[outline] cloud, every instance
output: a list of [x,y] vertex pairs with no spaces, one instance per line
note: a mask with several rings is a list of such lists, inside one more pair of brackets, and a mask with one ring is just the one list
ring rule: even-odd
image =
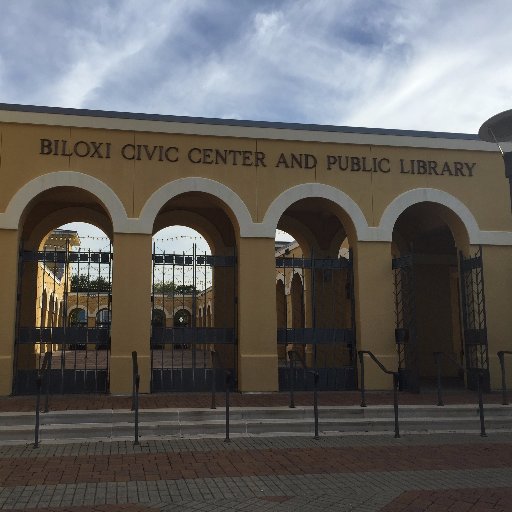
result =
[[243,1],[169,0],[114,0],[103,2],[52,0],[0,1],[3,15],[0,21],[0,100],[5,102],[182,115],[446,131],[476,132],[481,122],[494,113],[510,107],[512,68],[506,51],[512,46],[508,1],[494,0],[492,6],[473,0],[431,1],[281,0]]

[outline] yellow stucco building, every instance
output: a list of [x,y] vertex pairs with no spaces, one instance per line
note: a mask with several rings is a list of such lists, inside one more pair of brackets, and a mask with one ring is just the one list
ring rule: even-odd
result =
[[[272,391],[288,387],[287,353],[292,349],[308,368],[318,369],[323,389],[354,389],[359,385],[357,350],[371,350],[389,369],[400,369],[406,389],[419,390],[436,375],[432,352],[442,352],[463,365],[465,375],[447,359],[442,374],[472,388],[476,372],[483,371],[492,389],[501,386],[497,351],[512,349],[512,218],[501,156],[493,144],[482,142],[474,135],[225,120],[63,109],[2,104],[0,112],[0,395],[29,392],[43,352],[51,346],[59,355],[51,373],[55,391],[130,393],[131,389],[131,352],[138,351],[142,391],[203,390],[210,387],[216,370],[231,369],[239,391]],[[205,236],[212,254],[159,254],[153,249],[152,234],[172,225],[189,226]],[[108,234],[113,249],[99,253],[82,252],[53,243],[56,228],[70,222],[89,222]],[[375,366],[366,365],[367,386],[374,389],[390,388],[390,379]],[[275,234],[278,227],[292,235],[296,243],[276,245]],[[37,288],[42,286],[47,292],[44,312]],[[307,377],[298,373],[297,386],[308,387]],[[85,276],[81,286],[73,285],[72,274]],[[98,308],[84,307],[83,300],[97,300]],[[52,285],[56,290],[51,302],[48,296]],[[51,283],[40,276],[53,273]]]

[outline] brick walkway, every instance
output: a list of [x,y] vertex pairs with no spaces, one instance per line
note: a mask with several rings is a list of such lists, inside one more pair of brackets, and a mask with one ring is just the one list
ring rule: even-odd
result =
[[[74,444],[42,444],[38,450],[29,446],[0,446],[0,510],[31,510],[41,512],[141,512],[150,510],[211,511],[276,511],[433,512],[437,511],[512,512],[512,434],[491,433],[486,439],[475,435],[432,434],[401,437],[370,435],[365,436],[323,437],[317,441],[307,437],[251,437],[233,439],[231,443],[224,443],[222,439],[186,439],[147,441],[136,447],[130,442],[105,442]],[[131,398],[106,395],[64,396],[55,395],[50,398],[50,410],[67,410],[130,409]],[[140,395],[140,407],[148,409],[171,408],[206,408],[210,406],[211,394],[173,394]],[[285,393],[244,394],[232,393],[231,405],[241,407],[286,406],[290,397]],[[358,392],[321,392],[320,405],[358,405],[361,399]],[[32,412],[36,400],[31,397],[0,398],[0,412]],[[436,393],[409,394],[400,392],[400,404],[434,405],[437,401]],[[475,393],[461,391],[445,393],[445,404],[476,403]],[[392,394],[388,392],[368,392],[368,405],[392,405]],[[311,393],[298,393],[294,395],[297,406],[311,405]],[[484,403],[500,403],[501,395],[495,393],[484,395]],[[224,393],[217,393],[217,407],[224,406]]]
[[493,434],[484,439],[476,435],[440,435],[408,436],[396,440],[391,436],[365,436],[323,437],[317,441],[305,437],[259,438],[239,438],[226,443],[219,439],[185,439],[170,441],[147,441],[136,447],[128,442],[41,445],[38,450],[28,446],[0,446],[0,510],[7,510],[130,512],[139,512],[147,510],[220,511],[236,510],[253,511],[343,511],[366,512],[439,511],[512,511],[512,434]]

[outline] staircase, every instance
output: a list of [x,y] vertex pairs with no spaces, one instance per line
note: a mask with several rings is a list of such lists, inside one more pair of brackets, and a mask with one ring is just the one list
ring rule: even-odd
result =
[[[54,411],[40,414],[40,442],[47,443],[109,441],[134,440],[134,412],[115,408],[98,410]],[[225,437],[225,409],[170,409],[140,409],[139,414],[139,427],[140,441],[157,439]],[[230,437],[245,436],[313,435],[314,429],[313,407],[299,406],[293,409],[286,407],[230,407]],[[447,405],[443,407],[428,405],[401,405],[399,410],[400,430],[402,435],[441,432],[480,433],[478,406],[472,405]],[[351,435],[394,434],[394,423],[393,406],[380,405],[363,408],[356,406],[319,406],[319,435]],[[0,412],[0,444],[26,444],[34,441],[35,414],[26,412]],[[496,431],[512,432],[512,407],[489,403],[485,408],[485,426],[488,433]]]

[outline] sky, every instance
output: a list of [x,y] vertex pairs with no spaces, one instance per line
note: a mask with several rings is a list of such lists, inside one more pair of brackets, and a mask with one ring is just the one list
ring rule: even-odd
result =
[[0,102],[6,103],[206,117],[470,133],[476,133],[483,122],[495,113],[512,108],[512,10],[508,0],[273,0],[0,0]]

